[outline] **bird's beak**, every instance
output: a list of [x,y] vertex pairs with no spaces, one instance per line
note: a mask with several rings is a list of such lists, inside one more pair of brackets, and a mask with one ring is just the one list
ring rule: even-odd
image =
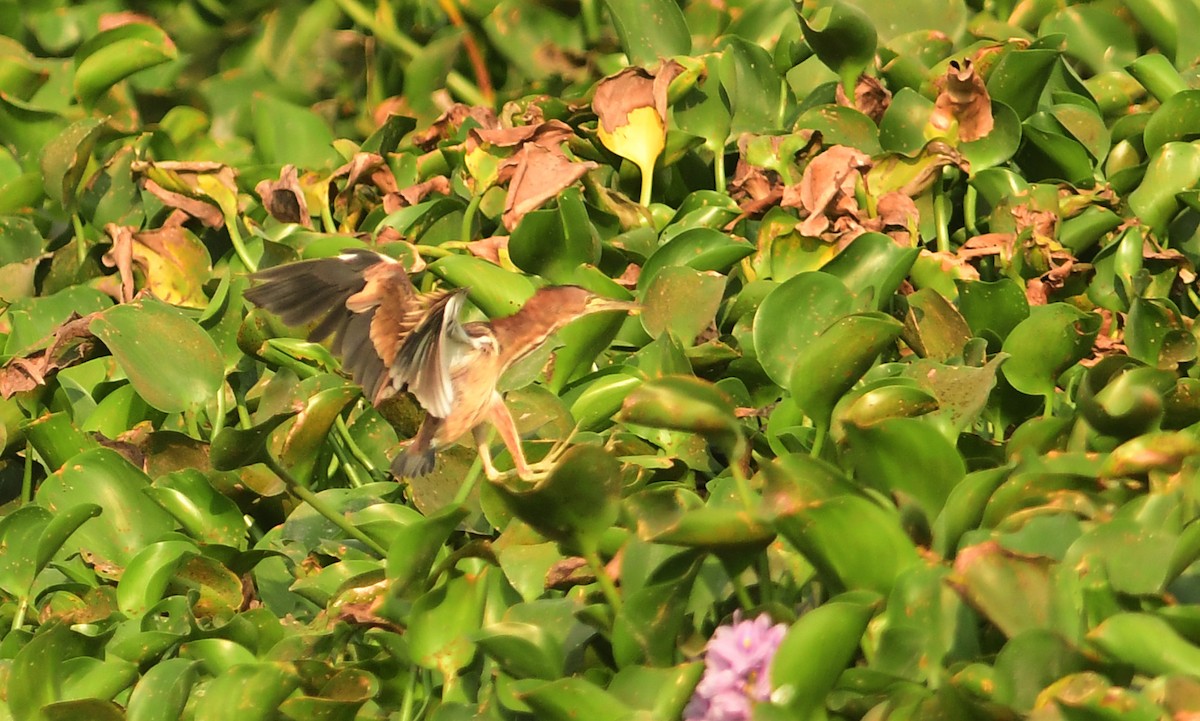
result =
[[641,309],[641,305],[634,301],[628,301],[596,296],[589,300],[587,306],[587,312],[592,313],[614,311],[621,311],[636,314],[640,313]]

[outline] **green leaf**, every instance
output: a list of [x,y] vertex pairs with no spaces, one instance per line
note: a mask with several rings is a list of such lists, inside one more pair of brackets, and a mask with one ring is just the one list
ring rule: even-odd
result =
[[126,721],[175,721],[180,718],[192,688],[197,680],[197,662],[188,659],[177,658],[165,660],[151,667],[137,683],[130,696],[126,711]]
[[76,193],[99,137],[105,126],[105,119],[87,118],[78,121],[69,126],[42,150],[40,164],[47,195],[67,209],[74,209]]
[[173,42],[157,26],[141,23],[131,23],[108,30],[91,39],[75,56],[74,92],[85,106],[90,107],[101,95],[118,82],[140,71],[174,60],[178,54]]
[[150,485],[147,476],[116,452],[106,448],[98,448],[78,454],[65,466],[42,483],[36,496],[38,503],[55,512],[84,504],[98,505],[103,509],[102,514],[83,523],[73,535],[68,546],[71,550],[85,549],[98,558],[125,567],[139,551],[174,529],[174,520],[145,494]]
[[[841,280],[829,274],[821,272],[810,272],[797,275],[772,290],[760,304],[754,319],[754,344],[759,362],[772,380],[782,387],[790,386],[796,358],[807,347],[816,341],[835,321],[851,312],[854,304],[853,297]],[[797,308],[804,308],[804,314],[796,315]]]
[[621,45],[632,64],[650,67],[661,59],[677,55],[687,55],[691,50],[692,38],[682,11],[676,0],[604,0],[614,24]]
[[1032,395],[1047,395],[1054,392],[1059,374],[1089,354],[1101,323],[1099,315],[1081,311],[1072,306],[1061,303],[1031,307],[1030,316],[1015,327],[1004,342],[1003,351],[1011,355],[1002,370],[1007,380],[1019,391]]
[[282,664],[266,663],[249,663],[235,666],[223,672],[203,687],[203,695],[197,693],[194,708],[195,717],[213,721],[267,721],[276,717],[280,705],[299,685],[300,679]]
[[223,378],[223,364],[219,351],[207,333],[195,323],[165,304],[152,300],[140,300],[114,307],[94,318],[88,327],[107,346],[123,369],[137,393],[153,407],[166,412],[193,411],[212,399],[219,389]]
[[804,614],[789,629],[781,643],[771,664],[772,701],[785,705],[795,718],[806,719],[818,717],[825,707],[826,697],[857,652],[874,610],[874,605],[848,595],[835,598]]
[[836,402],[875,364],[877,357],[895,342],[902,330],[901,323],[881,313],[873,312],[846,316],[837,320],[811,343],[798,352],[787,387],[792,394],[793,402],[821,428],[827,428]]
[[859,76],[873,62],[878,38],[875,27],[870,16],[854,5],[838,0],[818,8],[808,19],[801,17],[804,38],[820,60],[840,77],[849,94]]
[[280,165],[290,163],[303,168],[318,169],[331,166],[342,161],[332,146],[334,136],[323,119],[307,108],[298,106],[274,96],[257,92],[251,105],[254,124],[255,149],[263,163]]
[[664,333],[670,333],[687,347],[692,346],[697,336],[710,326],[713,321],[725,290],[726,278],[715,271],[700,272],[686,266],[666,267],[656,274],[642,296],[642,323],[647,333],[656,338]]

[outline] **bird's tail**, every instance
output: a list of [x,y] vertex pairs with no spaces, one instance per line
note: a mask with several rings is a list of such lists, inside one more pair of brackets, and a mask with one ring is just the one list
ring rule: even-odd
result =
[[414,444],[408,447],[393,460],[391,467],[391,472],[397,479],[404,478],[414,478],[426,475],[432,471],[435,465],[435,451],[427,446],[425,450],[418,450]]

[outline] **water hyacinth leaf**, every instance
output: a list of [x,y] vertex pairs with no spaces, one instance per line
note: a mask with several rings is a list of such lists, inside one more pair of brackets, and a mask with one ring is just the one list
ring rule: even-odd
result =
[[657,337],[668,331],[687,346],[693,345],[694,339],[713,322],[725,289],[726,278],[715,271],[700,272],[686,266],[675,266],[662,269],[656,274],[643,295],[642,325],[651,337]]
[[266,462],[267,446],[271,433],[286,421],[293,417],[294,413],[288,412],[274,415],[249,428],[244,429],[225,426],[212,440],[210,455],[210,461],[214,469],[221,471],[232,471],[256,463]]
[[870,16],[859,8],[849,3],[838,1],[821,7],[808,18],[801,16],[801,23],[805,40],[821,61],[841,78],[844,87],[849,91],[860,74],[873,62],[878,38],[875,27]]
[[475,637],[481,650],[494,660],[506,673],[515,678],[529,678],[552,680],[562,675],[563,651],[561,642],[540,625],[510,621],[503,621],[486,625]]
[[193,468],[188,468],[166,474],[155,479],[153,487],[147,491],[163,508],[169,512],[190,536],[203,543],[224,545],[234,547],[244,547],[246,543],[246,525],[240,510],[234,502],[216,490],[203,473]]
[[531,485],[522,483],[513,487],[500,483],[492,484],[513,513],[548,538],[561,542],[579,544],[584,548],[593,547],[600,535],[612,525],[618,515],[621,484],[619,463],[610,453],[597,446],[579,445],[566,452],[549,476]]
[[770,55],[761,47],[736,36],[727,36],[723,39],[724,47],[720,64],[720,82],[729,101],[732,112],[730,137],[738,137],[742,132],[757,133],[767,132],[779,126],[784,100],[778,76],[775,72]]
[[709,271],[726,272],[738,261],[754,252],[754,245],[736,240],[726,233],[708,227],[696,227],[681,232],[662,245],[646,260],[638,277],[638,288],[643,292],[661,270],[674,266],[686,266],[698,271]]
[[402,594],[408,587],[425,579],[449,536],[471,512],[461,504],[448,506],[437,513],[404,526],[395,533],[388,550],[386,570],[388,579],[394,582],[394,593]]
[[821,272],[832,275],[840,279],[846,288],[851,289],[858,310],[882,310],[888,303],[907,275],[919,253],[918,249],[902,247],[889,237],[880,233],[868,232],[857,237],[832,260],[821,268]]
[[693,662],[660,668],[645,666],[629,666],[619,670],[608,687],[609,692],[632,707],[647,711],[655,718],[676,718],[682,714],[696,685],[703,673],[703,663]]
[[106,31],[90,39],[75,55],[74,93],[86,107],[92,106],[99,97],[115,84],[140,71],[174,60],[179,55],[174,44],[169,37],[155,26],[141,23],[130,23]]
[[549,721],[574,721],[585,718],[597,721],[618,721],[630,717],[632,710],[613,695],[586,679],[574,675],[549,681],[529,680],[516,683],[513,688],[519,699],[535,712],[537,718]]
[[1166,620],[1148,613],[1118,613],[1108,618],[1087,635],[1089,643],[1113,659],[1130,665],[1138,672],[1152,677],[1172,673],[1179,673],[1193,675],[1200,672],[1200,649],[1177,633]]
[[136,554],[125,569],[117,588],[117,600],[121,611],[132,617],[140,616],[161,600],[169,582],[178,567],[190,556],[199,553],[199,548],[191,543],[180,541],[165,541],[149,545]]
[[53,512],[83,504],[94,504],[104,509],[100,515],[82,524],[71,537],[69,548],[85,548],[96,557],[124,567],[143,548],[175,528],[173,519],[145,494],[150,479],[120,455],[108,448],[98,448],[78,454],[64,467],[49,477],[38,489],[37,501]]
[[770,672],[774,701],[785,705],[795,718],[807,719],[818,718],[825,705],[825,699],[862,644],[862,637],[874,612],[874,604],[849,594],[833,599],[806,613],[790,627],[775,655]]
[[647,583],[625,595],[624,602],[614,621],[612,637],[614,659],[620,668],[643,663],[654,666],[668,666],[675,660],[678,645],[677,639],[683,627],[686,608],[703,559],[700,554],[689,555],[685,554],[658,568]]
[[1031,307],[1029,317],[1013,328],[1004,342],[1003,351],[1011,356],[1003,367],[1004,376],[1017,390],[1030,395],[1047,395],[1053,393],[1059,375],[1069,367],[1089,354],[1100,327],[1100,315],[1087,313],[1062,303]]
[[[846,457],[855,472],[856,479],[885,493],[909,496],[920,506],[931,521],[939,515],[949,495],[966,474],[965,464],[951,442],[934,426],[919,419],[895,417],[867,427],[847,425],[845,431],[848,446]],[[913,468],[921,468],[921,473],[913,473]]]
[[98,443],[75,426],[68,412],[60,412],[45,415],[33,420],[24,422],[21,427],[29,443],[37,452],[49,471],[57,470],[76,455],[86,450],[99,447]]
[[687,55],[691,50],[692,38],[682,11],[677,3],[670,0],[604,0],[613,20],[621,45],[632,64],[648,67],[662,59],[677,55]]
[[302,483],[307,483],[311,477],[324,448],[324,440],[329,434],[345,406],[361,394],[360,388],[350,385],[323,389],[307,399],[294,417],[294,422],[279,439],[281,444],[278,460]]
[[514,264],[529,273],[539,275],[557,283],[567,283],[579,266],[598,263],[600,256],[600,246],[596,232],[589,220],[578,188],[568,188],[558,196],[558,209],[534,211],[526,214],[514,229],[509,239],[509,252]]
[[672,114],[676,126],[681,130],[704,139],[704,147],[715,155],[723,155],[730,135],[731,121],[731,109],[720,85],[720,69],[721,55],[709,54],[703,57],[705,77],[697,83],[673,105]]
[[534,292],[535,287],[528,277],[510,271],[478,258],[462,255],[450,255],[439,259],[428,266],[428,271],[455,287],[469,287],[469,297],[472,303],[490,317],[502,317],[514,314]]
[[997,353],[982,367],[963,365],[946,365],[927,360],[921,360],[908,364],[903,371],[905,376],[915,381],[917,385],[933,394],[937,402],[939,415],[943,415],[952,427],[961,431],[970,427],[984,412],[996,382],[997,370],[1008,357],[1003,353]]
[[1090,567],[1105,567],[1107,580],[1114,590],[1120,593],[1143,596],[1161,592],[1169,580],[1170,562],[1178,540],[1176,535],[1162,528],[1146,528],[1133,521],[1119,519],[1091,529],[1072,544],[1063,560],[1068,565],[1084,564]]
[[276,716],[281,703],[300,685],[300,678],[284,664],[253,662],[233,666],[220,673],[205,686],[202,695],[197,692],[194,707],[197,716],[215,721],[265,721]]
[[930,289],[921,289],[908,296],[909,311],[906,316],[903,336],[906,343],[921,357],[944,361],[961,354],[966,343],[972,337],[971,330],[958,310],[939,293]]
[[1074,627],[1061,627],[1062,619],[1076,618],[1073,613],[1066,613],[1055,590],[1054,563],[1051,559],[1038,556],[1026,556],[1006,550],[993,540],[958,550],[952,583],[968,602],[999,628],[1009,639],[1032,629],[1056,630],[1070,638],[1077,632]]
[[358,669],[346,668],[338,671],[329,677],[324,673],[311,680],[320,684],[318,692],[308,695],[294,695],[284,701],[279,711],[288,718],[305,719],[353,719],[360,708],[378,694],[380,683],[378,678],[370,672]]
[[470,577],[462,576],[454,577],[419,598],[412,605],[408,636],[413,660],[420,666],[452,676],[471,662],[476,652],[475,638],[483,620],[485,584],[491,583],[493,573],[486,571]]
[[1144,179],[1127,197],[1130,209],[1145,223],[1157,233],[1162,234],[1170,221],[1182,207],[1176,195],[1200,183],[1200,146],[1194,143],[1168,142],[1162,145],[1151,157]]
[[1039,92],[1031,92],[1031,89],[1040,89],[1045,86],[1060,58],[1059,51],[1045,48],[1030,48],[1023,50],[1012,50],[1003,54],[993,67],[987,79],[987,88],[990,96],[1012,108],[1020,119],[1028,118],[1037,108]]
[[991,104],[994,127],[988,134],[976,140],[961,143],[957,148],[969,163],[973,174],[989,168],[1001,165],[1012,158],[1020,146],[1022,138],[1022,125],[1015,111],[1004,103],[993,99]]
[[572,22],[571,18],[553,8],[529,4],[513,0],[506,0],[496,6],[482,23],[489,39],[512,65],[528,78],[541,79],[555,75],[559,70],[553,63],[539,62],[538,56],[529,52],[530,47],[546,48],[548,52],[569,53],[583,51],[583,33],[578,23]]
[[[126,373],[139,396],[156,409],[166,412],[193,410],[212,399],[222,383],[223,365],[219,351],[208,334],[197,324],[163,303],[152,300],[140,300],[114,307],[94,318],[88,327],[107,346]],[[160,343],[153,339],[171,339],[171,343]]]
[[[824,272],[801,273],[773,289],[760,303],[754,319],[754,344],[758,360],[771,379],[782,387],[790,386],[795,359],[802,350],[814,342],[836,320],[851,313],[854,308],[854,299],[847,287],[839,278]],[[797,318],[796,308],[806,309],[803,314]]]
[[[871,590],[887,595],[900,573],[920,562],[918,551],[901,526],[898,514],[867,499],[856,495],[838,495],[819,503],[788,510],[773,520],[777,530],[803,554],[818,570],[826,581],[835,587],[850,590]],[[863,534],[855,529],[872,528],[872,534]]]
[[74,208],[76,193],[97,142],[105,127],[105,120],[97,118],[87,118],[71,124],[42,150],[40,162],[46,193],[49,197],[66,208]]
[[879,139],[880,131],[873,120],[856,109],[838,105],[823,105],[807,110],[797,119],[795,125],[796,129],[810,129],[821,133],[822,143],[828,146],[835,145],[847,145],[870,155],[879,155],[882,151]]
[[710,550],[717,553],[734,550],[761,549],[771,542],[775,536],[773,529],[758,518],[747,514],[744,510],[724,507],[691,506],[677,497],[677,490],[658,493],[644,493],[628,501],[637,516],[639,535],[653,542]]
[[929,140],[924,130],[930,122],[934,109],[934,103],[913,89],[903,87],[894,96],[879,124],[879,139],[883,150],[908,155],[917,154]]
[[835,404],[870,368],[882,352],[894,344],[902,329],[902,323],[882,313],[872,312],[841,317],[796,355],[788,388],[794,403],[820,427],[827,427]]
[[730,453],[743,442],[740,425],[735,416],[731,400],[710,383],[691,376],[672,376],[646,382],[627,396],[617,419],[622,422],[657,428],[695,433],[704,437]]
[[851,424],[863,427],[871,426],[890,418],[918,417],[939,409],[939,401],[935,395],[911,382],[889,381],[877,384],[868,384],[845,395],[835,408],[831,426],[833,437],[839,441],[845,437],[845,426]]
[[80,655],[84,647],[84,637],[60,623],[53,623],[44,627],[17,652],[9,670],[7,704],[15,719],[38,719],[40,710],[46,705],[62,700],[62,686],[65,662]]
[[290,163],[301,167],[316,169],[334,165],[342,159],[333,148],[333,134],[323,119],[307,108],[298,106],[271,95],[257,94],[251,106],[254,124],[255,149],[264,163],[280,165]]
[[1146,125],[1143,135],[1146,153],[1152,155],[1167,142],[1196,140],[1200,135],[1195,129],[1200,122],[1200,90],[1184,90],[1169,97],[1152,115]]

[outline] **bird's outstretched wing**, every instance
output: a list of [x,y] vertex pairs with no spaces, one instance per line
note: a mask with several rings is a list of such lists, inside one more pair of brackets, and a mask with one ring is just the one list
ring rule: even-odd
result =
[[407,387],[430,414],[441,418],[449,414],[453,396],[449,370],[466,336],[457,319],[463,297],[461,291],[418,293],[399,262],[371,251],[354,249],[335,257],[302,261],[272,268],[253,275],[256,285],[245,293],[248,300],[274,313],[291,326],[318,321],[308,337],[315,342],[333,335],[332,350],[343,358],[343,366],[362,387],[367,397],[376,404]]

